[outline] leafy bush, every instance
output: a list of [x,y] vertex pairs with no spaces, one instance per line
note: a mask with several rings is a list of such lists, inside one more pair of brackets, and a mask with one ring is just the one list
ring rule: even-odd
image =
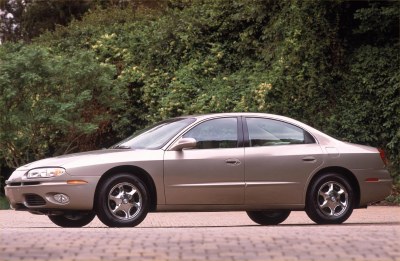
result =
[[4,197],[0,195],[0,210],[10,209],[10,205],[7,199]]
[[[385,148],[390,159],[390,168],[395,179],[399,179],[400,171],[399,146],[399,91],[400,87],[398,18],[399,2],[296,1],[235,1],[202,1],[170,0],[165,10],[123,9],[114,7],[90,10],[80,21],[73,21],[66,27],[59,27],[53,32],[44,33],[31,44],[23,46],[17,44],[0,46],[0,77],[2,114],[0,131],[2,151],[0,157],[12,166],[49,155],[104,146],[156,120],[184,114],[236,111],[255,111],[281,114],[296,118],[341,139]],[[9,124],[11,133],[4,132]]]
[[391,173],[399,183],[400,165],[400,121],[395,119],[400,119],[400,74],[399,68],[400,62],[400,58],[398,54],[398,46],[391,46],[378,48],[373,46],[362,46],[355,51],[349,58],[347,69],[343,74],[343,79],[337,106],[333,114],[332,128],[331,132],[345,140],[364,144],[368,144],[382,148],[387,152],[390,163]]
[[23,46],[19,45],[6,45],[1,47],[0,88],[0,144],[1,148],[0,157],[4,159],[7,166],[14,168],[34,159],[92,148],[92,140],[106,131],[113,116],[113,110],[120,107],[119,90],[112,80],[116,70],[110,65],[98,63],[94,58],[93,54],[83,51],[76,51],[73,56],[65,56],[58,54],[53,54],[51,48],[47,48],[36,45]]

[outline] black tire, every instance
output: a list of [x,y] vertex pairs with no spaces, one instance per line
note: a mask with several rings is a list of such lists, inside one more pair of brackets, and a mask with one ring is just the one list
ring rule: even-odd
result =
[[82,227],[88,224],[95,218],[96,214],[93,212],[89,212],[85,213],[78,213],[59,215],[51,215],[47,217],[55,224],[61,227],[66,227],[70,228],[74,227],[79,228],[77,227]]
[[281,223],[287,219],[291,212],[290,210],[265,210],[263,211],[247,211],[247,215],[249,216],[252,221],[261,225],[276,225]]
[[313,181],[308,191],[306,199],[306,212],[310,219],[319,224],[338,224],[342,223],[348,219],[352,213],[355,203],[355,199],[354,192],[349,181],[346,178],[339,174],[333,173],[328,173],[317,177],[315,181]]
[[145,183],[140,179],[133,175],[129,174],[117,174],[106,179],[100,186],[95,204],[96,213],[101,222],[110,227],[132,227],[136,226],[142,222],[148,213],[150,202],[148,190]]

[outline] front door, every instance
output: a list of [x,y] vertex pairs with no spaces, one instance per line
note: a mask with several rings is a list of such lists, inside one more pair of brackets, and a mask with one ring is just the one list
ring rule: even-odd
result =
[[184,138],[194,138],[197,142],[196,148],[179,151],[166,151],[164,157],[164,177],[166,201],[167,204],[202,204],[213,205],[217,204],[234,205],[244,203],[244,148],[238,145],[238,138],[242,134],[238,125],[238,120],[235,116],[226,118],[210,119],[197,125],[183,135]]

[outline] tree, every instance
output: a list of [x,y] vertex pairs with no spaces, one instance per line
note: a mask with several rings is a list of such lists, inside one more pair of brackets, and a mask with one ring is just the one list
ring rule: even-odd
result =
[[[400,86],[399,59],[399,1],[348,1],[208,0],[204,1],[170,0],[151,10],[132,4],[143,2],[109,1],[93,1],[100,6],[85,13],[80,20],[74,19],[66,26],[56,26],[54,31],[48,31],[33,39],[31,44],[21,45],[17,44],[0,47],[0,84],[2,88],[3,106],[0,122],[11,126],[11,133],[7,135],[7,127],[0,127],[0,137],[22,151],[6,149],[0,157],[7,160],[25,155],[19,162],[65,152],[74,147],[78,150],[93,148],[85,137],[97,137],[96,146],[101,146],[106,138],[117,139],[159,119],[185,114],[234,111],[254,111],[275,113],[294,117],[343,140],[382,147],[388,152],[392,174],[400,178],[399,137],[399,90]],[[93,101],[93,88],[112,97],[112,101]],[[68,145],[75,138],[86,146]],[[65,89],[68,99],[56,99]],[[81,68],[93,68],[83,74]],[[28,101],[26,107],[17,100]],[[30,151],[29,146],[35,147],[35,152]],[[35,143],[45,146],[38,149]]]
[[112,112],[120,107],[118,86],[112,81],[116,70],[109,65],[97,63],[92,54],[84,51],[79,51],[68,57],[52,53],[50,49],[34,45],[25,46],[17,45],[5,45],[0,47],[0,148],[1,146],[0,157],[4,159],[7,165],[14,168],[33,160],[49,156],[62,154],[74,151],[93,149],[96,136],[107,130],[111,124]]
[[27,42],[47,31],[54,31],[57,26],[66,26],[74,19],[80,20],[85,13],[92,9],[101,9],[117,7],[121,9],[130,9],[134,10],[144,8],[160,10],[165,8],[165,0],[153,0],[149,1],[137,0],[128,1],[124,0],[61,0],[54,1],[32,0],[0,0],[0,42],[16,41],[21,40]]

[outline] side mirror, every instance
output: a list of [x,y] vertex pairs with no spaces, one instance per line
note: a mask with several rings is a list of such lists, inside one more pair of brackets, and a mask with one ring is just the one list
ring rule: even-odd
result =
[[181,138],[180,140],[173,145],[170,149],[172,151],[179,151],[185,149],[195,148],[197,143],[197,141],[193,138]]

